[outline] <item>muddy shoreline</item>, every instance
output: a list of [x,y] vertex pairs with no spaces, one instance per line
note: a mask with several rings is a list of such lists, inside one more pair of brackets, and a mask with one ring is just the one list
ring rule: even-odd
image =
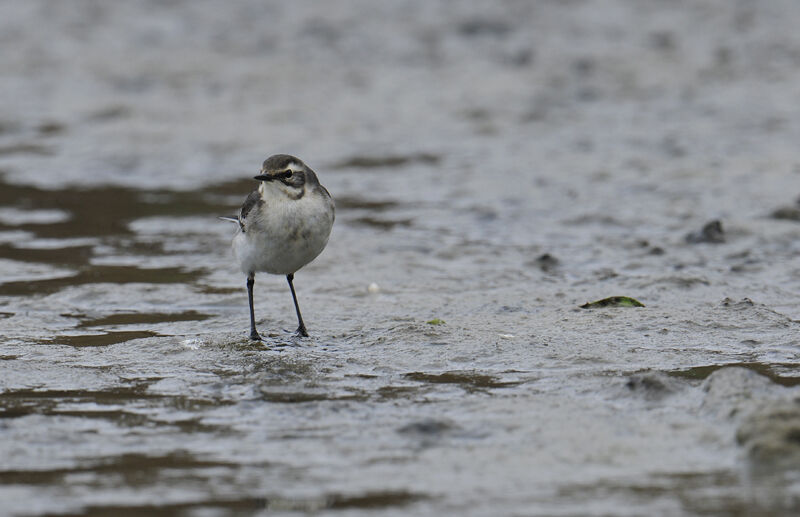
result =
[[[0,70],[0,338],[0,515],[298,515],[792,515],[800,506],[800,404],[800,277],[798,64],[800,7],[789,0],[761,3],[613,1],[459,3],[347,1],[291,3],[188,1],[109,4],[86,0],[65,4],[42,1],[8,2],[0,28]],[[230,256],[231,225],[215,219],[236,211],[264,157],[279,152],[297,154],[314,169],[337,202],[337,219],[327,250],[294,278],[311,338],[293,338],[294,313],[284,279],[261,274],[256,280],[256,315],[265,343],[249,342],[245,281]],[[638,307],[581,305],[611,297],[631,297],[645,305]]]

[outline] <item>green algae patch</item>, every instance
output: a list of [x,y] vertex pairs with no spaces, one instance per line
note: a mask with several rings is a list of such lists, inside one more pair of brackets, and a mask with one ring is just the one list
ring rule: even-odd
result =
[[435,318],[433,319],[426,322],[426,323],[430,325],[441,325],[445,324],[445,321],[441,319],[437,318]]
[[580,306],[580,308],[587,309],[594,308],[617,307],[645,307],[645,305],[639,301],[633,298],[625,296],[613,296],[592,302],[588,302]]

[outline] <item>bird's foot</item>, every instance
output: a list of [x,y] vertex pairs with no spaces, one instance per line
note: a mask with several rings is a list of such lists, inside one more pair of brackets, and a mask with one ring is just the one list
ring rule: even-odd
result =
[[262,339],[261,337],[255,329],[252,329],[250,335],[250,339],[254,341],[262,341]]
[[299,325],[295,332],[295,335],[301,337],[309,337],[309,335],[304,325]]

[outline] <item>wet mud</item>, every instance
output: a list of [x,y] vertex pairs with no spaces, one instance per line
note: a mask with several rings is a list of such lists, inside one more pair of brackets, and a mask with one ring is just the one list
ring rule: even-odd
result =
[[[797,100],[800,6],[788,0],[767,3],[616,1],[457,3],[336,0],[330,4],[244,1],[229,5],[206,0],[145,3],[8,1],[0,21],[0,66],[0,332],[0,515],[793,515],[800,507],[800,337],[800,225],[798,219],[800,115]],[[236,213],[266,155],[294,153],[312,166],[337,202],[337,219],[327,250],[294,278],[310,338],[296,338],[292,299],[282,277],[256,276],[254,307],[263,342],[249,341],[245,281],[228,248],[236,226],[216,218]]]

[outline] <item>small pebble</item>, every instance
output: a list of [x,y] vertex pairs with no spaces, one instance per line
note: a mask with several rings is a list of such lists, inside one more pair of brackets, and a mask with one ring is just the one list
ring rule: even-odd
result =
[[195,350],[199,349],[202,343],[203,342],[199,339],[195,338],[191,339],[187,339],[183,341],[183,345],[187,348],[194,350]]
[[720,220],[713,220],[704,225],[704,226],[700,231],[689,233],[685,238],[686,241],[691,244],[706,243],[716,244],[725,242],[725,234]]
[[375,294],[380,292],[380,288],[378,284],[374,282],[370,283],[367,289],[370,294]]

